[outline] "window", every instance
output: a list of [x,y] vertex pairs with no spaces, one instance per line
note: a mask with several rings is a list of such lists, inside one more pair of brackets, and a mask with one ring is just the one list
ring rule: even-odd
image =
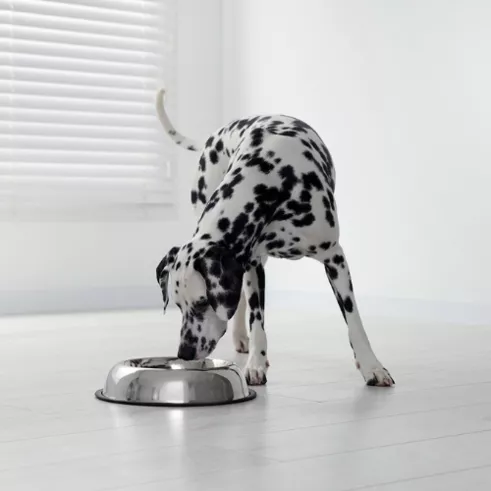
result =
[[156,91],[163,83],[175,96],[176,46],[175,42],[177,0],[0,0],[0,212],[8,216],[49,212],[56,215],[84,213],[99,217],[109,211],[134,210],[140,217],[172,203],[172,147],[166,139],[155,114],[154,103]]

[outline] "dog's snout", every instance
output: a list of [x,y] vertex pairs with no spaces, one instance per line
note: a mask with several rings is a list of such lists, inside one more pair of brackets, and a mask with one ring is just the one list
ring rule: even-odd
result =
[[186,345],[182,345],[179,347],[178,354],[178,358],[185,360],[194,360],[196,356],[196,348],[192,346]]

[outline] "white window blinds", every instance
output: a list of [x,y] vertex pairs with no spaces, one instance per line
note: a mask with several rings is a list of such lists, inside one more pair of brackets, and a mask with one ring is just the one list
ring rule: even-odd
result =
[[25,210],[56,209],[60,211],[85,209],[97,212],[109,208],[118,209],[126,207],[153,208],[171,203],[172,178],[170,162],[173,151],[157,121],[154,105],[156,91],[163,82],[174,94],[175,68],[176,0],[0,0],[0,210],[14,212]]

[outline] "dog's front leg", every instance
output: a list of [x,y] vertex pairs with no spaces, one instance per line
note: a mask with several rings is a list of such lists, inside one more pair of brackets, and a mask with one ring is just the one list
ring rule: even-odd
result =
[[265,274],[263,265],[261,264],[252,267],[245,274],[244,290],[246,297],[249,316],[250,339],[249,356],[245,370],[247,382],[251,385],[264,385],[267,381],[266,373],[269,365],[267,355],[267,339],[264,327],[265,289]]

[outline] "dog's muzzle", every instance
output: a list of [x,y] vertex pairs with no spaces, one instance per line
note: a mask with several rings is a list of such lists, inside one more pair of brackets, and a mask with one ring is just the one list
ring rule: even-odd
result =
[[178,354],[178,358],[182,359],[187,361],[194,360],[196,356],[196,348],[192,346],[186,345],[182,345],[179,347]]

